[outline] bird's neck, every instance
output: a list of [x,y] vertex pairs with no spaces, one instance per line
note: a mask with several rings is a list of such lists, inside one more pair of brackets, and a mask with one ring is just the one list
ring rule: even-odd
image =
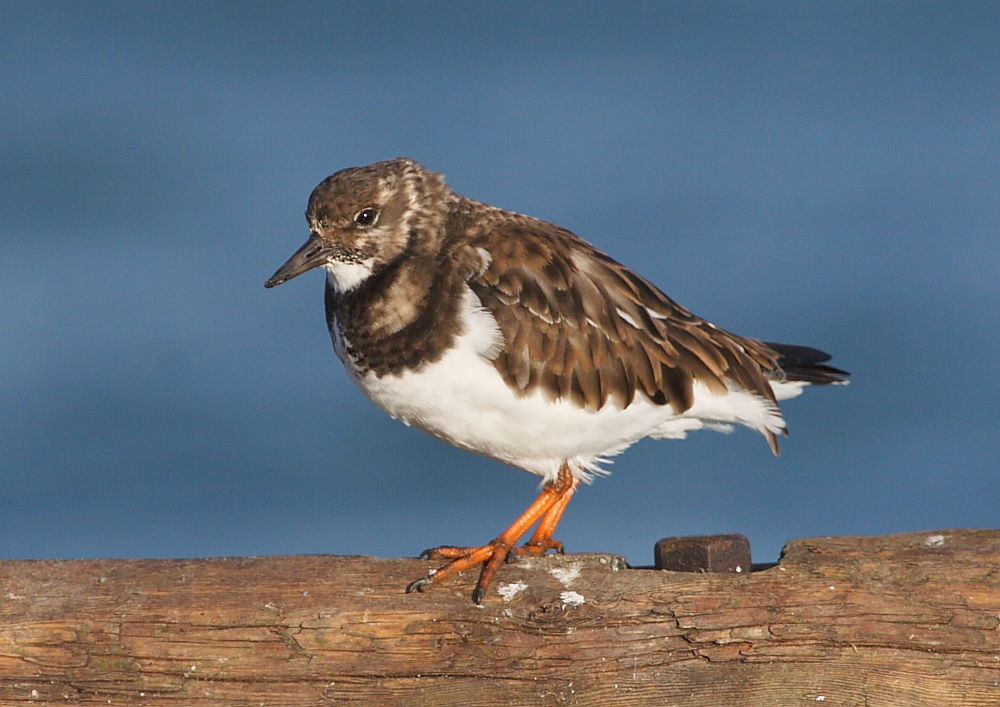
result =
[[454,270],[442,266],[441,255],[410,255],[375,273],[363,283],[348,292],[340,292],[328,279],[326,291],[327,320],[333,334],[342,336],[345,350],[358,372],[363,375],[370,371],[380,376],[417,368],[424,363],[436,361],[453,345],[454,339],[461,332],[458,305],[461,301],[461,289],[465,284]]

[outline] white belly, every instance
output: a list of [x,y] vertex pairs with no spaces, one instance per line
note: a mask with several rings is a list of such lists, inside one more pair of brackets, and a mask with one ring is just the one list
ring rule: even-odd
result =
[[[500,335],[492,316],[480,307],[471,289],[466,295],[464,314],[465,333],[442,359],[415,372],[378,377],[370,373],[361,377],[354,375],[350,361],[344,361],[356,382],[372,401],[395,418],[422,429],[455,446],[486,455],[551,480],[555,478],[562,463],[566,460],[577,477],[589,481],[593,473],[606,473],[600,465],[644,436],[681,438],[689,431],[707,426],[725,430],[729,422],[780,431],[783,425],[780,415],[758,397],[739,391],[720,396],[711,394],[705,386],[695,383],[695,404],[680,417],[667,405],[655,405],[640,395],[624,411],[610,403],[597,412],[589,412],[567,401],[549,402],[538,390],[522,398],[510,390],[489,359],[496,354]],[[334,337],[338,354],[345,349]]]

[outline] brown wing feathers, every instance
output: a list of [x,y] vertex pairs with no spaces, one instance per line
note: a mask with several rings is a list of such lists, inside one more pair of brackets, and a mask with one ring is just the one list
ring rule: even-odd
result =
[[691,314],[644,280],[563,228],[507,213],[491,222],[471,244],[490,252],[490,266],[469,283],[486,308],[494,314],[505,342],[494,364],[507,383],[526,393],[537,388],[551,399],[568,399],[595,411],[610,401],[624,409],[640,391],[657,404],[670,404],[678,414],[693,404],[693,380],[698,380],[716,392],[724,393],[731,383],[774,400],[763,371],[776,368],[777,354],[761,343],[724,332]]

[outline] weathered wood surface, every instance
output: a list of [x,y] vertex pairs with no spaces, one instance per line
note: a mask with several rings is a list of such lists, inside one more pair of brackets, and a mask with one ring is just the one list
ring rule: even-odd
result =
[[329,556],[153,560],[0,561],[0,703],[275,705],[313,705],[345,702],[419,705],[538,704],[627,705],[999,705],[1000,695],[1000,531],[951,530],[877,537],[798,539],[787,546],[780,565],[751,575],[691,574],[627,568],[614,556],[552,556],[502,567],[482,607],[471,605],[469,581],[406,596],[401,589],[433,565],[426,561]]

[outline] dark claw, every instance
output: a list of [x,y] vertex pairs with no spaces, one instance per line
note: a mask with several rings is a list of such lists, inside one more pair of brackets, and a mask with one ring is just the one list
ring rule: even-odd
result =
[[424,591],[424,588],[430,584],[430,578],[421,578],[411,583],[406,587],[405,592],[407,593],[411,593],[415,591],[422,592]]
[[434,551],[438,548],[429,548],[424,550],[418,555],[418,559],[432,559]]
[[483,598],[485,594],[485,588],[477,586],[472,593],[472,601],[477,605],[481,605]]
[[511,551],[506,554],[505,560],[504,560],[506,564],[512,564],[516,562],[518,558],[518,556],[515,552]]

